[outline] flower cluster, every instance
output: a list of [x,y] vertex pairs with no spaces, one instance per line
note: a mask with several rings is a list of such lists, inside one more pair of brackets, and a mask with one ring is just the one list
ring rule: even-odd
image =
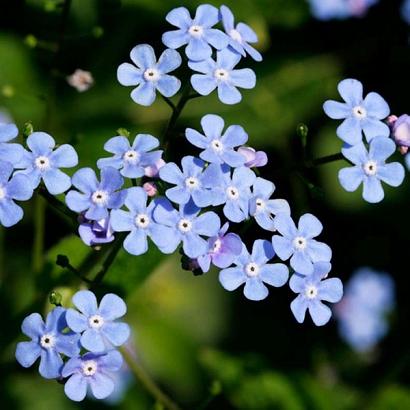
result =
[[[211,5],[206,4],[198,6],[193,19],[186,7],[179,7],[172,10],[166,15],[166,20],[177,29],[163,33],[162,42],[167,48],[161,55],[157,61],[154,49],[149,44],[141,44],[134,47],[129,55],[134,64],[124,63],[118,67],[117,76],[119,83],[125,86],[137,86],[131,93],[131,97],[136,103],[146,106],[152,105],[156,98],[156,91],[166,98],[174,96],[181,87],[181,82],[176,76],[168,74],[179,68],[182,62],[182,58],[176,50],[185,46],[185,53],[188,59],[188,67],[196,73],[191,76],[191,84],[194,90],[201,95],[207,95],[217,89],[219,99],[226,104],[235,104],[241,101],[242,97],[237,88],[252,89],[256,83],[255,73],[249,68],[236,69],[241,58],[248,55],[257,61],[262,61],[262,56],[251,44],[257,42],[257,35],[249,26],[243,23],[235,24],[233,15],[229,7],[223,6],[219,9]],[[214,27],[221,22],[224,32]]]
[[365,15],[369,7],[373,6],[374,4],[378,3],[378,0],[309,0],[312,14],[319,20],[344,19],[352,17],[361,17]]
[[57,306],[48,314],[45,323],[39,313],[33,313],[26,317],[22,324],[22,331],[31,341],[18,342],[16,350],[16,359],[24,367],[31,367],[40,357],[39,374],[46,379],[57,379],[63,382],[65,394],[73,401],[83,401],[89,388],[96,399],[104,399],[114,392],[114,383],[113,374],[121,369],[123,362],[122,356],[116,348],[124,344],[130,336],[130,330],[128,325],[117,320],[126,314],[126,306],[123,300],[115,294],[106,294],[98,305],[95,295],[90,291],[79,291],[73,296],[72,301],[76,309]]
[[362,352],[367,352],[375,346],[388,331],[388,316],[394,308],[395,300],[395,286],[392,278],[388,274],[375,271],[369,268],[360,268],[353,275],[347,284],[345,294],[342,302],[338,304],[335,311],[335,315],[339,323],[339,329],[341,336],[355,351]]
[[345,142],[341,152],[345,158],[352,163],[352,167],[344,168],[339,171],[339,182],[347,192],[353,192],[363,183],[363,190],[362,196],[367,202],[374,203],[380,202],[384,197],[384,192],[381,182],[397,188],[404,180],[404,168],[399,162],[386,163],[387,159],[396,151],[396,145],[390,138],[390,130],[388,125],[382,121],[388,117],[390,109],[387,103],[378,93],[371,92],[363,99],[363,86],[358,80],[348,79],[339,82],[338,89],[344,103],[330,100],[325,102],[323,107],[326,114],[333,119],[344,119],[336,132],[338,137]]

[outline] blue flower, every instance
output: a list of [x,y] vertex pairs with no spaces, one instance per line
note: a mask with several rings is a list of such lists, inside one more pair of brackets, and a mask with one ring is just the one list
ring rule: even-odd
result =
[[349,192],[354,192],[363,182],[363,199],[371,203],[376,203],[381,201],[384,197],[384,193],[381,181],[391,186],[396,187],[400,185],[403,181],[405,173],[402,165],[399,162],[385,163],[386,159],[394,153],[396,148],[395,144],[391,139],[383,137],[376,137],[370,143],[369,151],[367,151],[363,143],[358,144],[355,146],[343,148],[342,152],[345,157],[355,165],[352,167],[344,168],[340,170],[338,175],[340,183],[345,190]]
[[175,49],[187,44],[185,51],[188,58],[194,61],[200,61],[211,57],[212,53],[212,46],[219,50],[224,49],[228,44],[228,38],[224,33],[217,29],[212,28],[219,20],[219,13],[217,7],[205,4],[199,6],[196,11],[195,18],[192,19],[188,10],[184,7],[179,7],[172,10],[167,14],[166,19],[169,23],[179,29],[164,33],[162,37],[162,41],[168,48]]
[[238,23],[235,28],[234,22],[234,18],[233,14],[230,9],[226,5],[222,5],[220,9],[221,16],[223,25],[225,32],[229,35],[230,39],[229,45],[237,52],[243,56],[246,56],[246,53],[250,55],[255,61],[262,61],[262,57],[260,53],[253,47],[249,43],[254,43],[258,41],[257,35],[256,34],[251,27],[243,23]]
[[234,169],[232,175],[229,167],[222,165],[221,168],[222,172],[221,177],[215,180],[215,187],[213,191],[214,205],[225,204],[223,208],[223,212],[227,219],[233,222],[239,223],[249,216],[249,200],[251,197],[251,187],[255,181],[256,177],[255,173],[247,167],[241,167]]
[[101,169],[101,182],[98,182],[96,175],[93,169],[89,168],[82,168],[75,173],[72,178],[72,183],[80,192],[71,189],[66,196],[66,202],[68,207],[75,212],[85,212],[84,217],[90,220],[100,220],[108,217],[108,209],[115,209],[119,208],[123,205],[126,195],[126,190],[118,191],[122,186],[124,182],[122,177],[119,171],[111,167],[105,167]]
[[401,14],[404,21],[408,24],[410,24],[410,0],[405,0],[402,5],[401,10]]
[[40,356],[40,361],[39,372],[43,378],[51,379],[60,377],[63,364],[61,354],[70,357],[80,354],[79,335],[70,332],[66,332],[67,327],[66,318],[66,309],[59,307],[55,307],[47,316],[45,324],[39,313],[33,313],[25,318],[22,324],[22,332],[33,340],[18,343],[15,355],[18,362],[24,367],[31,367]]
[[186,156],[181,160],[182,168],[182,172],[175,163],[168,163],[160,169],[159,174],[161,179],[176,186],[166,190],[166,196],[172,201],[181,205],[188,203],[191,198],[196,205],[201,208],[211,205],[213,200],[213,194],[211,190],[215,183],[215,179],[219,176],[220,172],[219,167],[211,165],[204,169],[205,163],[200,159],[190,156]]
[[251,256],[247,250],[244,244],[241,253],[234,262],[236,266],[222,270],[219,275],[219,280],[221,284],[226,290],[231,291],[236,289],[240,286],[245,283],[244,294],[246,298],[257,301],[265,299],[269,292],[264,283],[277,287],[283,286],[287,282],[289,273],[286,265],[279,263],[272,264],[266,263],[275,256],[271,243],[265,240],[256,240],[253,245]]
[[208,242],[200,236],[210,237],[215,236],[220,228],[220,218],[213,212],[208,212],[198,215],[200,210],[192,201],[180,207],[179,212],[175,210],[169,201],[164,198],[158,202],[153,214],[155,222],[172,228],[173,234],[168,238],[169,253],[173,252],[182,241],[184,253],[191,258],[196,258],[206,253],[208,249]]
[[388,331],[388,323],[387,318],[393,309],[395,304],[395,285],[391,276],[386,273],[378,272],[365,267],[357,270],[346,285],[343,300],[336,306],[335,315],[339,323],[339,331],[342,338],[355,350],[359,352],[367,351],[376,345],[379,341]]
[[130,54],[131,59],[137,67],[129,63],[124,63],[119,66],[117,72],[118,81],[125,86],[138,86],[131,93],[131,98],[137,103],[146,106],[151,105],[155,100],[157,89],[164,97],[171,97],[177,93],[180,88],[181,84],[180,80],[174,76],[167,74],[180,66],[182,61],[178,52],[174,50],[168,49],[163,52],[157,62],[154,50],[149,44],[141,44],[133,48]]
[[377,136],[389,137],[390,133],[389,127],[381,120],[385,119],[389,114],[390,110],[386,101],[378,94],[374,92],[369,93],[363,100],[363,87],[360,81],[352,79],[347,79],[340,82],[338,86],[339,93],[346,103],[329,100],[324,103],[323,108],[326,114],[333,119],[345,119],[337,129],[337,134],[342,140],[351,145],[355,145],[362,141],[362,130],[368,141]]
[[55,141],[49,134],[42,132],[33,132],[27,139],[27,145],[31,151],[24,150],[23,155],[18,163],[15,164],[15,168],[23,169],[17,172],[25,174],[30,180],[33,189],[37,189],[42,179],[46,187],[49,192],[54,195],[60,194],[68,190],[71,186],[71,178],[66,174],[62,172],[59,168],[70,168],[78,165],[78,155],[72,146],[67,144],[62,145],[54,150],[55,145]]
[[290,266],[298,273],[304,275],[309,275],[313,273],[314,269],[314,263],[319,262],[330,262],[332,253],[328,245],[312,239],[322,233],[323,227],[319,220],[313,215],[308,213],[301,216],[297,229],[290,215],[280,213],[275,217],[274,226],[281,235],[273,235],[272,240],[273,248],[281,260],[286,260],[290,258]]
[[205,162],[221,164],[225,163],[232,167],[238,167],[243,165],[245,161],[245,157],[233,149],[243,144],[248,140],[248,136],[243,128],[238,125],[230,125],[222,136],[224,125],[224,121],[220,116],[209,114],[201,118],[201,125],[204,132],[205,136],[193,129],[189,128],[186,129],[186,137],[189,142],[195,146],[204,149],[199,155]]
[[67,397],[74,401],[82,401],[86,396],[88,387],[90,387],[92,394],[98,399],[106,399],[114,390],[114,383],[112,373],[119,371],[122,365],[123,361],[121,354],[115,350],[111,350],[103,354],[87,353],[79,357],[71,358],[65,365],[62,372],[63,377],[68,378],[64,386],[64,390]]
[[102,352],[113,346],[120,346],[126,342],[130,334],[129,325],[115,320],[125,315],[127,309],[123,300],[115,294],[110,293],[105,295],[98,306],[96,298],[93,292],[86,290],[76,292],[72,299],[73,303],[79,312],[73,309],[68,309],[66,315],[67,325],[74,331],[81,334],[80,342],[83,347],[92,352]]
[[237,256],[239,256],[242,250],[242,242],[239,236],[234,233],[226,233],[229,227],[229,223],[225,223],[216,235],[208,239],[208,249],[207,253],[198,257],[197,262],[202,271],[205,272],[209,271],[211,263],[220,268],[226,268],[231,265]]
[[268,161],[267,154],[263,151],[256,151],[253,147],[243,146],[238,148],[238,153],[239,153],[245,157],[245,166],[250,168],[257,167],[261,167],[266,165]]
[[157,163],[161,158],[162,154],[161,150],[149,152],[160,145],[158,139],[148,134],[137,134],[132,145],[132,146],[127,138],[123,136],[117,136],[110,139],[105,143],[104,148],[107,151],[114,154],[114,156],[110,158],[102,158],[97,161],[97,165],[100,169],[109,166],[120,170],[120,172],[124,177],[131,178],[138,178],[144,176],[146,167],[155,167]]
[[13,172],[13,165],[9,162],[0,161],[0,224],[6,227],[14,225],[23,218],[23,211],[21,207],[15,204],[14,200],[24,201],[30,199],[33,194],[33,190],[30,181],[27,176],[20,174],[14,175],[10,178]]
[[270,199],[275,189],[275,185],[271,182],[265,179],[257,177],[253,185],[253,190],[252,197],[249,204],[249,212],[255,219],[259,226],[266,230],[271,231],[275,231],[274,220],[274,216],[281,213],[288,215],[290,215],[290,208],[288,202],[283,199]]
[[188,64],[191,69],[200,73],[192,75],[191,80],[192,87],[201,95],[208,95],[217,88],[220,101],[226,104],[235,104],[241,101],[242,97],[241,94],[236,87],[248,89],[254,88],[256,83],[256,77],[254,71],[248,68],[238,69],[234,69],[241,57],[239,54],[233,52],[227,49],[217,52],[217,56],[216,63],[212,58],[199,62],[189,62]]
[[147,207],[147,194],[142,187],[133,187],[128,190],[125,204],[130,211],[118,210],[111,211],[111,224],[114,231],[123,232],[131,232],[125,239],[123,244],[126,251],[134,255],[139,255],[145,253],[148,249],[147,237],[150,237],[157,247],[164,253],[171,253],[174,249],[168,251],[169,238],[174,234],[171,228],[158,224],[153,219],[152,212],[157,203],[153,200]]
[[331,269],[331,264],[327,262],[318,262],[314,264],[314,270],[312,274],[305,277],[297,273],[292,276],[289,282],[290,287],[292,291],[300,294],[291,302],[291,309],[296,319],[300,323],[304,322],[306,311],[308,309],[313,321],[316,326],[323,326],[329,321],[332,314],[330,308],[321,302],[322,300],[333,303],[339,302],[343,295],[343,285],[339,278],[322,279],[326,278]]
[[23,153],[23,148],[20,144],[14,143],[9,142],[18,136],[18,130],[15,124],[0,123],[0,161],[6,161],[10,162],[14,164],[20,160]]
[[379,0],[309,0],[311,7],[312,14],[318,19],[322,20],[339,19],[346,19],[350,17],[362,17],[367,11],[369,7],[377,3]]
[[93,246],[105,243],[110,243],[115,239],[111,225],[109,217],[96,221],[88,220],[82,215],[79,217],[80,223],[78,230],[80,237],[87,246]]

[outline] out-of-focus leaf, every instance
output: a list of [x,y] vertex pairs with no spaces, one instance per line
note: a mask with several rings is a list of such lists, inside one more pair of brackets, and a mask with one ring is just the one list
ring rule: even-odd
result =
[[410,389],[402,386],[396,385],[390,385],[385,387],[377,393],[375,398],[366,406],[366,409],[371,410],[406,410],[410,408]]

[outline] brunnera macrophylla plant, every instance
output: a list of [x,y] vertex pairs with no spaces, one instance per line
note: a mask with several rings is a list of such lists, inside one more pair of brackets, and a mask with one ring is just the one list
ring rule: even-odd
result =
[[[117,76],[120,85],[132,87],[131,98],[137,104],[150,107],[160,95],[172,109],[172,115],[162,141],[149,134],[138,134],[129,139],[129,133],[124,131],[108,139],[104,146],[107,155],[97,161],[97,168],[78,168],[71,178],[63,171],[77,166],[79,161],[75,148],[67,144],[58,146],[52,136],[42,131],[30,132],[23,146],[12,141],[19,135],[15,124],[0,124],[0,224],[6,227],[13,226],[24,217],[20,202],[29,200],[35,190],[55,206],[73,216],[78,224],[78,234],[86,246],[111,248],[103,269],[93,280],[84,280],[91,288],[102,281],[121,246],[132,256],[143,256],[153,245],[165,254],[182,253],[182,265],[196,273],[207,273],[213,266],[219,269],[219,282],[229,292],[241,288],[246,299],[257,301],[267,298],[270,291],[287,283],[297,295],[290,305],[296,320],[302,324],[308,311],[315,325],[323,326],[331,319],[331,310],[324,302],[336,303],[342,299],[343,285],[339,279],[330,277],[332,249],[320,240],[323,227],[318,217],[309,213],[296,217],[286,199],[275,198],[275,185],[254,170],[267,164],[267,155],[248,146],[247,124],[230,124],[217,114],[205,112],[196,128],[185,129],[185,143],[191,144],[193,153],[176,162],[163,159],[164,150],[172,141],[170,132],[186,103],[192,98],[216,92],[223,104],[237,104],[242,100],[242,91],[256,86],[256,73],[245,66],[248,56],[259,63],[263,56],[251,45],[257,41],[256,33],[243,22],[235,23],[233,14],[226,5],[219,8],[206,4],[198,7],[193,16],[184,6],[171,10],[165,18],[174,27],[161,37],[166,49],[156,51],[148,44],[138,44],[130,52],[130,61],[118,65]],[[45,322],[37,312],[23,320],[22,332],[32,340],[17,344],[16,359],[23,367],[30,367],[40,357],[39,372],[43,377],[62,381],[67,396],[74,401],[84,400],[88,390],[98,399],[107,398],[114,390],[114,374],[121,368],[123,359],[118,349],[130,336],[129,325],[118,321],[126,312],[125,302],[115,294],[106,294],[98,305],[95,295],[89,290],[80,290],[73,297],[74,309],[57,305],[47,316]],[[363,198],[371,203],[383,199],[382,181],[393,186],[400,185],[404,176],[404,168],[398,163],[385,162],[399,144],[402,153],[406,153],[410,142],[409,116],[389,117],[389,107],[380,95],[371,92],[363,99],[361,82],[348,79],[338,85],[344,102],[327,101],[323,108],[331,118],[343,120],[336,133],[346,143],[341,152],[353,166],[341,170],[339,176],[342,187],[351,192],[363,184]],[[253,221],[267,239],[258,239],[251,243],[230,230],[232,225]],[[191,72],[188,83],[182,85],[177,73],[180,68]],[[75,271],[66,257],[59,264]],[[171,100],[181,89],[181,95],[177,105]],[[64,194],[64,203],[54,196]]]

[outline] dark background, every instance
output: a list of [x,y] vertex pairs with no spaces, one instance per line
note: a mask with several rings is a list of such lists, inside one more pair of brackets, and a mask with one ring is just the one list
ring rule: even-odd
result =
[[[337,171],[344,165],[341,161],[319,167],[301,175],[287,170],[303,160],[296,128],[301,121],[309,127],[306,158],[316,158],[338,152],[342,144],[335,134],[337,123],[326,117],[321,108],[325,99],[338,98],[336,87],[340,80],[350,77],[362,81],[366,92],[377,91],[385,98],[396,116],[409,111],[409,27],[399,18],[400,1],[386,0],[371,8],[365,18],[324,22],[314,20],[304,0],[226,0],[238,20],[248,23],[258,32],[264,62],[242,61],[242,67],[254,68],[258,80],[254,90],[243,91],[243,102],[233,106],[222,105],[214,94],[190,101],[177,124],[171,150],[174,161],[189,153],[198,153],[181,136],[186,126],[199,129],[199,118],[208,113],[220,114],[228,124],[241,124],[249,134],[249,144],[268,153],[270,163],[259,172],[276,184],[276,197],[288,199],[295,219],[308,210],[320,218],[325,228],[321,238],[333,248],[333,274],[346,282],[354,270],[364,265],[390,273],[396,282],[397,300],[389,334],[373,352],[358,356],[339,337],[335,320],[318,329],[308,320],[299,326],[288,308],[294,295],[287,286],[271,290],[268,299],[257,303],[246,300],[240,290],[229,294],[219,286],[216,270],[198,277],[180,269],[178,254],[166,258],[154,250],[136,259],[121,252],[98,292],[115,291],[127,300],[129,311],[127,318],[134,330],[133,345],[146,368],[173,398],[187,408],[197,408],[206,402],[211,387],[220,383],[223,391],[209,404],[209,408],[280,409],[410,409],[408,320],[409,316],[409,191],[407,177],[400,188],[385,188],[386,199],[378,205],[366,204],[359,193],[346,193],[337,182]],[[60,52],[55,53],[61,27],[61,10],[54,1],[2,1],[0,19],[0,107],[9,113],[21,130],[26,121],[31,121],[35,129],[50,132],[58,142],[72,142],[80,156],[80,166],[94,166],[97,159],[105,155],[102,144],[122,126],[134,135],[140,131],[160,137],[171,111],[159,97],[152,107],[137,106],[129,97],[130,88],[119,86],[115,71],[136,44],[149,43],[161,54],[161,34],[171,28],[165,21],[166,12],[181,4],[193,10],[200,2],[152,0],[73,0]],[[22,319],[32,311],[44,312],[50,308],[46,298],[53,288],[61,292],[66,302],[82,284],[72,274],[55,265],[56,254],[64,253],[77,266],[90,250],[74,235],[70,225],[48,207],[45,214],[44,261],[38,266],[31,248],[37,244],[42,214],[40,199],[24,204],[26,218],[15,227],[0,230],[1,328],[0,332],[1,400],[5,408],[28,409],[103,408],[103,404],[90,401],[79,404],[68,401],[60,384],[40,378],[36,367],[24,369],[14,362],[15,343],[22,339],[19,329]],[[154,402],[133,378],[123,401],[113,406],[120,409],[151,408]],[[96,84],[86,93],[77,93],[64,79],[78,67],[92,72]],[[270,236],[253,224],[243,238],[247,243]],[[27,45],[26,35],[33,34],[39,43],[33,48]],[[188,75],[181,69],[177,73],[181,79]]]

